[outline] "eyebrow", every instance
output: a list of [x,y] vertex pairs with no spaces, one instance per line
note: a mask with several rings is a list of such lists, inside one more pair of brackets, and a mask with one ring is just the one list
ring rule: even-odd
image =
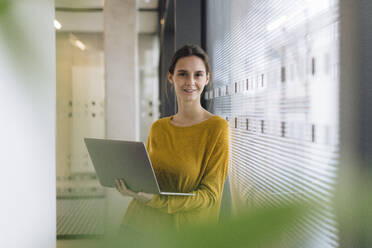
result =
[[[180,69],[178,70],[176,71],[178,72],[189,72],[186,70]],[[197,71],[195,72],[197,73],[205,73],[205,71],[201,70]]]

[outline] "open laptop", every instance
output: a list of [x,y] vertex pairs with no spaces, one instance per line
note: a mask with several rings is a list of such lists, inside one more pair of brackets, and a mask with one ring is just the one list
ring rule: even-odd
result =
[[96,171],[99,180],[102,186],[111,187],[115,187],[115,179],[124,179],[125,182],[128,188],[136,192],[142,192],[165,195],[178,195],[191,196],[196,194],[190,193],[168,192],[161,191],[158,183],[145,146],[143,142],[127,141],[102,139],[84,138],[85,143],[92,162]]

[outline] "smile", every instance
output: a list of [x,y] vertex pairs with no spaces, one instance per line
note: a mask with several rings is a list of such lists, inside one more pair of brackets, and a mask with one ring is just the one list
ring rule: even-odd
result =
[[197,90],[195,89],[184,89],[183,91],[189,94],[191,94],[195,92]]

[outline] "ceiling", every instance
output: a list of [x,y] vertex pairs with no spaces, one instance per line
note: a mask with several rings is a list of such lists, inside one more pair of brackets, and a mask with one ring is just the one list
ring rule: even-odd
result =
[[[58,21],[63,25],[59,32],[103,32],[103,14],[104,0],[55,0],[55,5],[56,9],[55,16]],[[141,34],[144,33],[156,33],[158,29],[158,11],[156,10],[158,6],[158,0],[137,0],[137,5],[139,25],[137,27],[137,32]]]

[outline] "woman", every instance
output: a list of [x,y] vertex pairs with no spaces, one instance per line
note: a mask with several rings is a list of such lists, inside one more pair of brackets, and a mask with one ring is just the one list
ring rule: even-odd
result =
[[147,143],[147,149],[161,190],[169,192],[193,192],[195,196],[163,196],[131,191],[125,187],[124,180],[116,180],[117,189],[122,195],[134,197],[123,219],[123,226],[139,232],[153,231],[162,228],[179,230],[183,226],[207,221],[217,223],[222,195],[222,191],[227,172],[229,155],[229,128],[226,120],[207,111],[200,105],[200,97],[204,88],[209,82],[211,73],[208,55],[201,48],[195,45],[186,45],[178,50],[173,56],[167,77],[174,88],[177,97],[178,111],[175,115],[157,120],[151,128]]

